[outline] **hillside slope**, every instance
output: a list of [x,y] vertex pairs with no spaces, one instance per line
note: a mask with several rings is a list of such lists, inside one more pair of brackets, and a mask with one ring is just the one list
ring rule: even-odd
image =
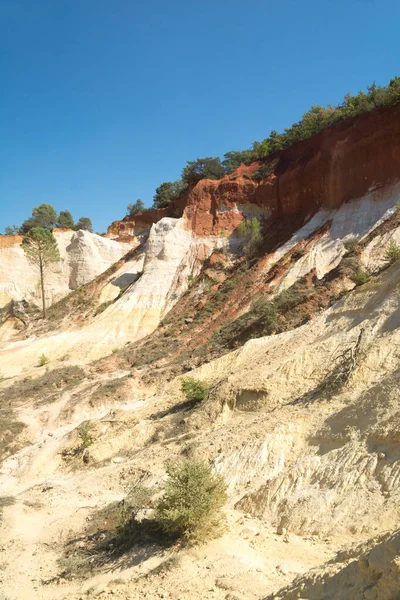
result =
[[[219,181],[202,180],[169,209],[136,215],[112,225],[108,234],[138,245],[109,269],[52,307],[60,315],[44,327],[27,331],[27,339],[10,339],[1,345],[0,420],[0,509],[2,546],[0,575],[2,590],[12,600],[117,599],[168,598],[172,600],[362,599],[394,600],[400,588],[399,549],[400,393],[400,158],[400,112],[385,108],[338,125],[273,157],[259,180],[260,163],[245,167]],[[167,542],[145,528],[149,512],[144,511],[144,526],[123,550],[117,545],[120,521],[132,480],[152,487],[155,500],[164,488],[167,461],[191,457],[207,460],[227,481],[226,530],[220,538],[198,548]],[[236,225],[252,214],[263,220],[263,240],[253,257],[244,257]],[[189,403],[181,390],[182,373],[203,381],[210,387],[204,401]],[[42,352],[50,358],[47,370],[36,365]],[[84,429],[90,421],[90,443],[83,447]]]

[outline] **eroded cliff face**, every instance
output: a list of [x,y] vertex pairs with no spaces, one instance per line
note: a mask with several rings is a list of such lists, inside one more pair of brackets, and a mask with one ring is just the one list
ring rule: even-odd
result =
[[[188,228],[200,236],[218,235],[222,232],[231,234],[243,218],[252,215],[263,216],[265,220],[285,219],[292,223],[294,231],[321,209],[331,210],[339,208],[342,204],[374,192],[374,200],[379,201],[381,193],[386,194],[385,188],[398,180],[400,173],[400,110],[396,106],[377,110],[334,125],[326,129],[322,133],[247,167],[243,165],[235,172],[218,181],[202,180],[187,190],[180,199],[167,208],[131,215],[113,223],[108,231],[110,237],[123,238],[148,232],[152,225],[164,217],[184,217]],[[251,177],[261,166],[269,175],[255,182]]]
[[[78,231],[55,229],[53,232],[57,242],[61,258],[60,262],[51,265],[46,276],[46,299],[49,306],[66,295],[71,291],[91,280],[104,271],[132,248],[132,244],[111,240],[82,230]],[[35,266],[28,261],[21,246],[22,236],[0,236],[0,308],[6,305],[12,300],[18,301],[26,300],[40,306],[41,298],[39,286],[39,274]]]

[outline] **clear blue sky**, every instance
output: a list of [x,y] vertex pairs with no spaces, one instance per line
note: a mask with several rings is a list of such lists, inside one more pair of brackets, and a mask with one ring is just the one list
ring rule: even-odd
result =
[[338,103],[347,91],[354,93],[375,81],[386,84],[393,75],[400,75],[399,0],[141,0],[0,0],[0,231],[8,224],[20,224],[40,202],[52,203],[57,210],[68,208],[75,217],[91,216],[96,231],[104,231],[111,221],[124,217],[127,203],[140,198],[149,206],[156,186],[163,181],[178,179],[186,160],[247,148],[255,140],[263,139],[271,129],[281,130],[299,118],[313,104]]

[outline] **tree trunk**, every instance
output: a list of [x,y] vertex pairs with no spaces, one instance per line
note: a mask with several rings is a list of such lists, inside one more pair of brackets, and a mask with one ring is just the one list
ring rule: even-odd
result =
[[45,320],[47,315],[46,312],[45,290],[44,288],[44,275],[43,262],[40,260],[39,266],[40,270],[40,281],[42,297],[42,311],[43,317]]

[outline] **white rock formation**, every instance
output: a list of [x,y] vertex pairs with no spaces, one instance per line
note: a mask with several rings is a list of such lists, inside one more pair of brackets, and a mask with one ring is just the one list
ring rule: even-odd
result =
[[11,369],[9,374],[17,374],[23,367],[34,366],[37,362],[37,357],[44,353],[54,360],[69,354],[74,362],[86,362],[110,354],[113,349],[121,346],[128,342],[140,339],[154,331],[163,317],[177,301],[188,286],[188,275],[198,271],[202,262],[221,241],[217,238],[197,238],[190,230],[186,229],[184,219],[164,218],[153,225],[146,246],[145,256],[125,264],[113,277],[112,281],[106,285],[102,292],[101,301],[105,302],[116,297],[121,292],[117,282],[130,276],[133,280],[119,300],[108,307],[88,325],[76,330],[70,330],[47,338],[14,342],[12,346],[21,358],[16,362],[14,353],[10,353],[5,349],[1,352],[4,371]]
[[[321,236],[310,253],[297,260],[279,285],[278,292],[288,288],[300,278],[304,276],[314,269],[319,279],[338,265],[345,251],[344,243],[348,238],[357,237],[361,240],[378,226],[382,222],[391,216],[395,210],[396,203],[400,201],[400,184],[397,183],[391,187],[385,188],[384,192],[372,192],[361,198],[345,204],[335,211],[320,211],[273,256],[274,262],[281,257],[296,244],[326,223],[331,222],[329,230]],[[382,245],[374,240],[373,246],[377,245],[382,249]],[[380,254],[381,260],[384,253],[384,249]],[[390,234],[385,241],[389,242]],[[373,267],[370,259],[369,266]]]
[[[49,305],[67,295],[70,291],[91,280],[105,270],[119,259],[132,248],[130,244],[117,242],[83,230],[77,231],[59,231],[55,230],[54,234],[60,251],[61,261],[51,266],[48,271],[46,278],[46,298]],[[20,300],[25,299],[40,306],[39,274],[35,266],[28,261],[23,250],[20,245],[21,241],[21,236],[3,236],[0,245],[0,307],[4,306],[12,300]]]

